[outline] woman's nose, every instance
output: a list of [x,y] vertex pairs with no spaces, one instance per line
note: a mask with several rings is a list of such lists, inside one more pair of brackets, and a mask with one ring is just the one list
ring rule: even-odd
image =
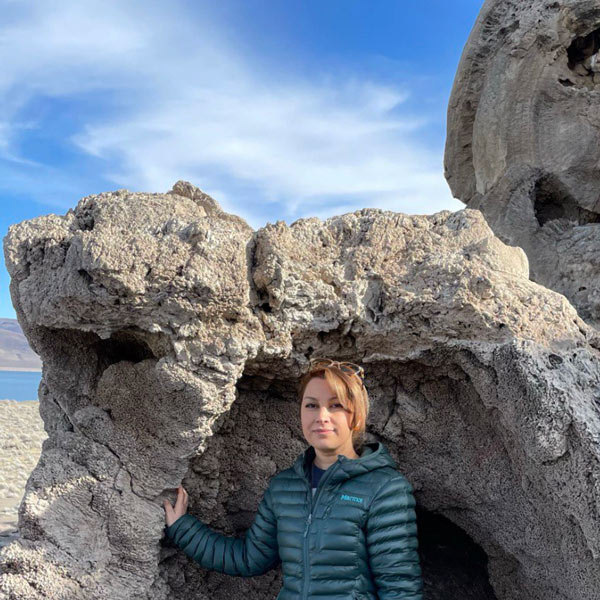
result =
[[319,419],[321,419],[328,418],[329,412],[327,408],[328,407],[321,407],[318,412]]

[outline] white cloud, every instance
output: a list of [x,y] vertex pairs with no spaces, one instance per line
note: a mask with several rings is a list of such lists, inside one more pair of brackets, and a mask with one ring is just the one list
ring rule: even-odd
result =
[[[409,93],[378,83],[318,71],[310,81],[287,76],[269,77],[255,57],[242,53],[206,11],[193,17],[173,4],[65,1],[60,3],[10,4],[10,16],[0,30],[0,106],[0,153],[15,158],[19,131],[14,122],[19,109],[36,97],[71,97],[95,91],[98,111],[71,140],[86,154],[101,158],[105,176],[118,187],[149,191],[165,191],[180,178],[188,179],[219,200],[218,189],[227,194],[229,208],[235,207],[235,185],[253,186],[260,202],[281,203],[281,218],[307,216],[306,210],[327,214],[327,208],[377,206],[399,211],[424,213],[463,206],[452,198],[443,177],[441,158],[418,143],[418,130],[426,123],[402,110]],[[110,95],[113,109],[107,112],[103,95]]]

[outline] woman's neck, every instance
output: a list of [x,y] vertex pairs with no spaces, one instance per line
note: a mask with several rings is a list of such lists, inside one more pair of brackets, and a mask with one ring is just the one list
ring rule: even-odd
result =
[[359,458],[359,456],[352,447],[351,450],[343,452],[336,450],[326,453],[320,450],[315,449],[315,457],[314,461],[315,466],[321,469],[325,470],[329,468],[332,464],[336,462],[339,454],[345,455],[348,459],[355,459]]

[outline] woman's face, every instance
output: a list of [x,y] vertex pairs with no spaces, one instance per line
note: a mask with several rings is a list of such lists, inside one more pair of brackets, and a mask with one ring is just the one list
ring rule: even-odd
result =
[[353,450],[351,425],[352,413],[345,410],[333,393],[326,380],[319,377],[315,377],[310,380],[305,389],[301,406],[301,419],[303,434],[309,444],[316,449],[325,450],[338,450],[342,453]]

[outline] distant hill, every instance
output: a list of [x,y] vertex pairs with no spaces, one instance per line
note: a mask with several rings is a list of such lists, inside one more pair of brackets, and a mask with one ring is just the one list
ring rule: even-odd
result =
[[42,363],[39,357],[31,348],[21,329],[20,325],[16,319],[0,318],[0,370],[13,370],[32,371],[41,370]]

